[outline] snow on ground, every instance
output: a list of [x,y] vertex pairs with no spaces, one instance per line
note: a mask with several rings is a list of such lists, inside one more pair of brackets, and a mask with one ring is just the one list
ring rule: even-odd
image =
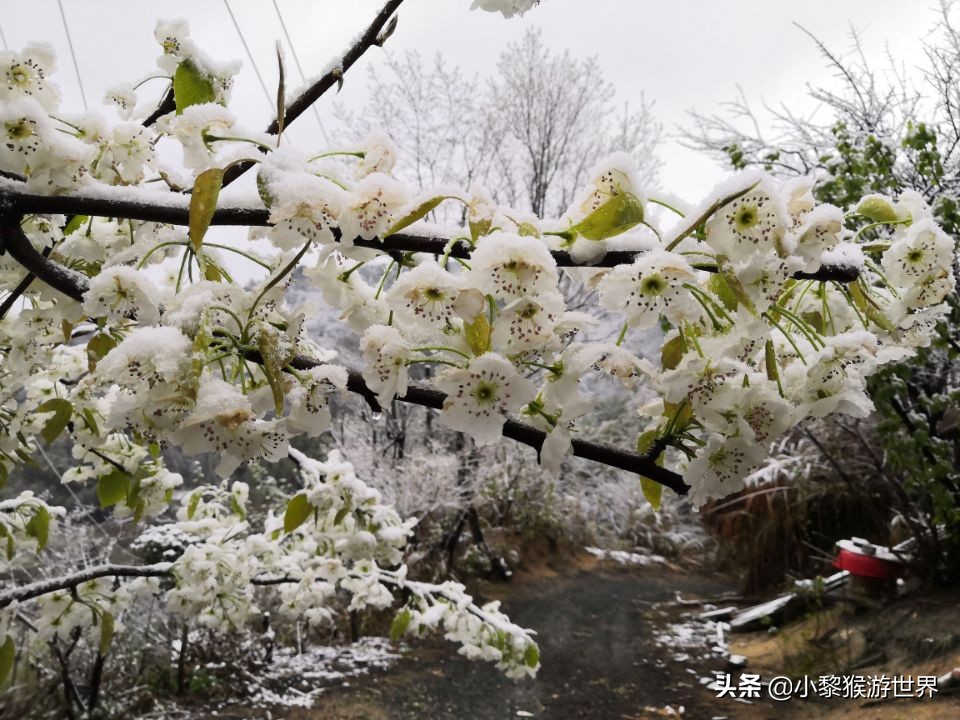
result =
[[263,668],[250,686],[251,697],[247,701],[252,707],[267,707],[280,705],[290,707],[312,707],[314,696],[335,685],[349,686],[350,679],[367,674],[372,670],[388,669],[400,656],[395,645],[385,638],[369,637],[347,646],[314,647],[297,655],[295,648],[278,648],[273,658],[273,663]]
[[645,566],[665,565],[669,563],[666,558],[643,548],[638,548],[636,552],[630,552],[619,550],[603,549],[589,546],[585,548],[588,553],[602,560],[607,559],[622,565]]

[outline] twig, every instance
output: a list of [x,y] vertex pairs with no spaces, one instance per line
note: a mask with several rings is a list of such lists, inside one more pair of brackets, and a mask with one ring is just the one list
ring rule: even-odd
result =
[[[336,66],[303,92],[287,106],[283,123],[288,126],[331,88],[341,82],[345,73],[361,58],[370,47],[381,44],[386,38],[382,33],[386,24],[404,0],[388,0],[365,31],[347,51]],[[222,186],[227,186],[253,166],[252,161],[232,166],[224,175]],[[275,118],[266,130],[267,134],[276,135],[280,129],[281,118]]]

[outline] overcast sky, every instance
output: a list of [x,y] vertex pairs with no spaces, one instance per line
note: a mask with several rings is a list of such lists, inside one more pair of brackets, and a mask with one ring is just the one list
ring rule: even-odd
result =
[[[921,40],[932,28],[938,15],[933,0],[807,0],[797,3],[750,0],[671,0],[548,0],[522,18],[504,20],[498,15],[469,10],[470,0],[407,0],[401,8],[398,30],[383,51],[372,49],[347,77],[341,100],[351,106],[364,100],[366,67],[382,62],[383,53],[417,49],[428,57],[437,52],[469,73],[492,73],[499,51],[533,25],[541,29],[547,45],[582,56],[597,55],[604,75],[615,84],[622,100],[638,104],[641,93],[654,102],[657,116],[671,133],[691,108],[709,112],[734,96],[739,83],[752,100],[809,109],[804,86],[832,81],[811,40],[792,24],[799,23],[839,52],[848,49],[851,24],[861,32],[870,58],[883,65],[887,49],[909,67],[923,63]],[[245,125],[260,127],[272,116],[273,102],[265,97],[223,0],[62,0],[88,102],[99,105],[105,88],[141,76],[153,67],[158,48],[151,35],[157,17],[188,19],[195,40],[217,59],[242,59],[244,64],[234,95],[234,106]],[[307,76],[326,66],[373,17],[382,0],[275,0]],[[67,109],[83,107],[57,0],[0,0],[0,27],[7,45],[16,49],[32,39],[54,44],[59,58],[59,80]],[[276,77],[274,42],[284,37],[273,0],[228,0],[238,24],[271,93]],[[660,177],[662,189],[695,202],[722,177],[722,170],[668,138],[658,152],[665,164]],[[290,136],[297,144],[321,145],[318,120],[307,113],[293,127]],[[326,99],[320,107],[320,116],[332,126],[332,103]],[[288,54],[288,75],[299,85],[293,58]]]

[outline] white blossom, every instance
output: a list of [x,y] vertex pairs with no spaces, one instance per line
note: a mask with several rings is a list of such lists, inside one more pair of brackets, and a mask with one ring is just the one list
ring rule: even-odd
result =
[[518,410],[536,395],[536,389],[531,382],[520,375],[509,361],[495,353],[486,353],[472,361],[467,369],[453,369],[443,372],[437,379],[437,387],[447,393],[440,419],[448,427],[468,434],[481,443],[489,443],[499,438],[509,414]]
[[602,278],[598,287],[601,305],[610,310],[624,312],[631,327],[639,329],[650,327],[657,323],[661,314],[674,323],[679,324],[698,320],[705,312],[691,291],[684,286],[696,282],[695,274],[684,257],[674,253],[658,250],[643,253],[632,265],[619,265]]
[[163,298],[162,293],[144,273],[128,266],[116,266],[105,269],[91,281],[89,289],[84,296],[84,311],[93,317],[105,318],[114,322],[120,322],[129,318],[136,318],[141,324],[148,325],[154,324],[160,320],[159,304]]

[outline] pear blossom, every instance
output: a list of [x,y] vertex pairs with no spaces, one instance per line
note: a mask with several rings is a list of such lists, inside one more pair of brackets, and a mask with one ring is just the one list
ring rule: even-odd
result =
[[474,0],[471,9],[480,9],[490,12],[500,12],[504,18],[510,18],[516,15],[522,15],[540,2],[542,0]]
[[697,321],[704,313],[703,308],[692,293],[684,286],[696,282],[695,274],[684,257],[674,253],[661,250],[655,250],[642,254],[632,265],[620,265],[604,276],[599,285],[600,304],[607,309],[624,312],[631,327],[639,329],[650,327],[657,323],[661,314],[676,324]]
[[410,195],[405,185],[383,173],[372,173],[365,176],[345,201],[339,220],[341,242],[348,244],[358,237],[369,240],[382,235],[395,220],[399,209],[408,203]]
[[492,329],[491,339],[494,347],[509,355],[513,355],[545,347],[553,343],[557,339],[555,327],[565,307],[562,296],[553,291],[533,298],[519,298],[506,305],[497,316]]
[[372,132],[363,143],[363,156],[355,171],[358,179],[374,173],[390,173],[396,164],[397,156],[396,146],[389,136],[380,132]]
[[288,417],[288,427],[294,431],[305,431],[309,437],[316,437],[329,429],[331,417],[329,406],[331,397],[345,389],[347,382],[347,372],[343,367],[326,365],[313,368],[300,374],[301,382],[287,394],[292,406]]
[[97,371],[101,376],[131,389],[138,389],[142,386],[150,388],[163,383],[174,383],[181,379],[188,370],[191,362],[191,341],[176,327],[140,327],[133,330],[99,361]]
[[195,408],[172,436],[173,441],[180,445],[184,452],[191,455],[207,452],[216,452],[221,459],[215,470],[222,477],[228,477],[241,463],[256,459],[276,460],[286,454],[288,433],[282,420],[265,421],[254,417],[249,399],[234,386],[210,374],[202,379],[198,392]]
[[835,206],[824,204],[793,216],[793,226],[788,232],[784,240],[784,245],[790,248],[790,253],[803,259],[804,264],[802,269],[808,272],[814,272],[822,265],[821,256],[823,252],[833,249],[840,240],[844,221],[843,211]]
[[52,125],[45,112],[37,102],[31,99],[15,99],[0,104],[0,169],[25,176],[42,158],[53,132]]
[[141,324],[148,325],[158,322],[160,318],[159,304],[162,300],[162,293],[145,274],[129,266],[116,266],[105,269],[91,281],[89,289],[84,297],[84,311],[93,317],[101,317],[117,322],[134,316]]
[[19,53],[4,50],[0,54],[0,102],[6,104],[21,98],[32,98],[45,110],[51,112],[56,111],[60,98],[59,89],[51,82],[49,76],[57,69],[54,49],[46,43],[34,43],[28,45]]
[[770,179],[762,178],[757,186],[720,208],[706,224],[706,243],[718,253],[734,258],[740,258],[754,252],[769,253],[778,247],[787,229],[788,218],[783,200]]
[[495,353],[487,353],[471,361],[467,369],[451,369],[440,374],[436,382],[437,387],[447,393],[440,417],[442,423],[453,429],[467,433],[479,443],[490,443],[499,438],[509,414],[517,411],[536,395],[536,388],[531,382],[520,375],[509,361]]
[[431,260],[422,263],[409,271],[402,273],[390,288],[385,297],[388,304],[395,314],[398,322],[402,327],[417,336],[425,336],[443,329],[453,327],[457,315],[454,304],[463,286],[462,279],[441,268],[436,262]]
[[728,438],[718,434],[713,434],[708,438],[705,446],[695,458],[688,463],[683,475],[684,481],[691,486],[689,497],[695,508],[700,509],[710,498],[723,497],[744,488],[744,478],[759,465],[766,454],[765,449],[760,445],[738,436]]
[[882,258],[882,266],[887,277],[894,284],[905,287],[924,280],[931,276],[938,277],[951,272],[954,241],[930,220],[922,220],[911,225],[900,238],[893,242]]
[[273,226],[268,233],[270,240],[281,249],[288,250],[301,247],[306,239],[316,244],[328,244],[334,241],[333,229],[340,221],[347,198],[344,192],[329,180],[304,173],[282,172],[277,177],[268,179],[267,187],[269,193],[274,199],[270,207],[270,222]]
[[556,262],[544,244],[535,238],[497,232],[481,238],[471,256],[471,269],[468,275],[467,283],[483,292],[505,300],[541,294],[554,291],[559,280]]
[[410,347],[395,328],[382,325],[372,325],[364,334],[361,344],[365,365],[363,375],[368,387],[376,393],[381,406],[389,406],[394,397],[406,394],[408,383],[407,361],[410,355]]
[[105,94],[104,99],[106,103],[114,105],[120,117],[126,120],[130,119],[137,105],[137,97],[135,89],[132,85],[118,85],[108,89]]
[[146,169],[154,167],[155,157],[152,134],[140,123],[126,122],[115,126],[111,137],[100,142],[100,154],[96,162],[96,174],[102,180],[113,182],[116,177],[123,184],[130,184],[138,182],[144,178]]
[[157,129],[174,137],[182,145],[184,163],[188,169],[202,170],[212,166],[216,149],[223,146],[225,141],[218,141],[217,137],[228,137],[243,133],[235,128],[236,118],[227,108],[217,103],[202,103],[188,106],[179,114],[163,116],[157,123]]

